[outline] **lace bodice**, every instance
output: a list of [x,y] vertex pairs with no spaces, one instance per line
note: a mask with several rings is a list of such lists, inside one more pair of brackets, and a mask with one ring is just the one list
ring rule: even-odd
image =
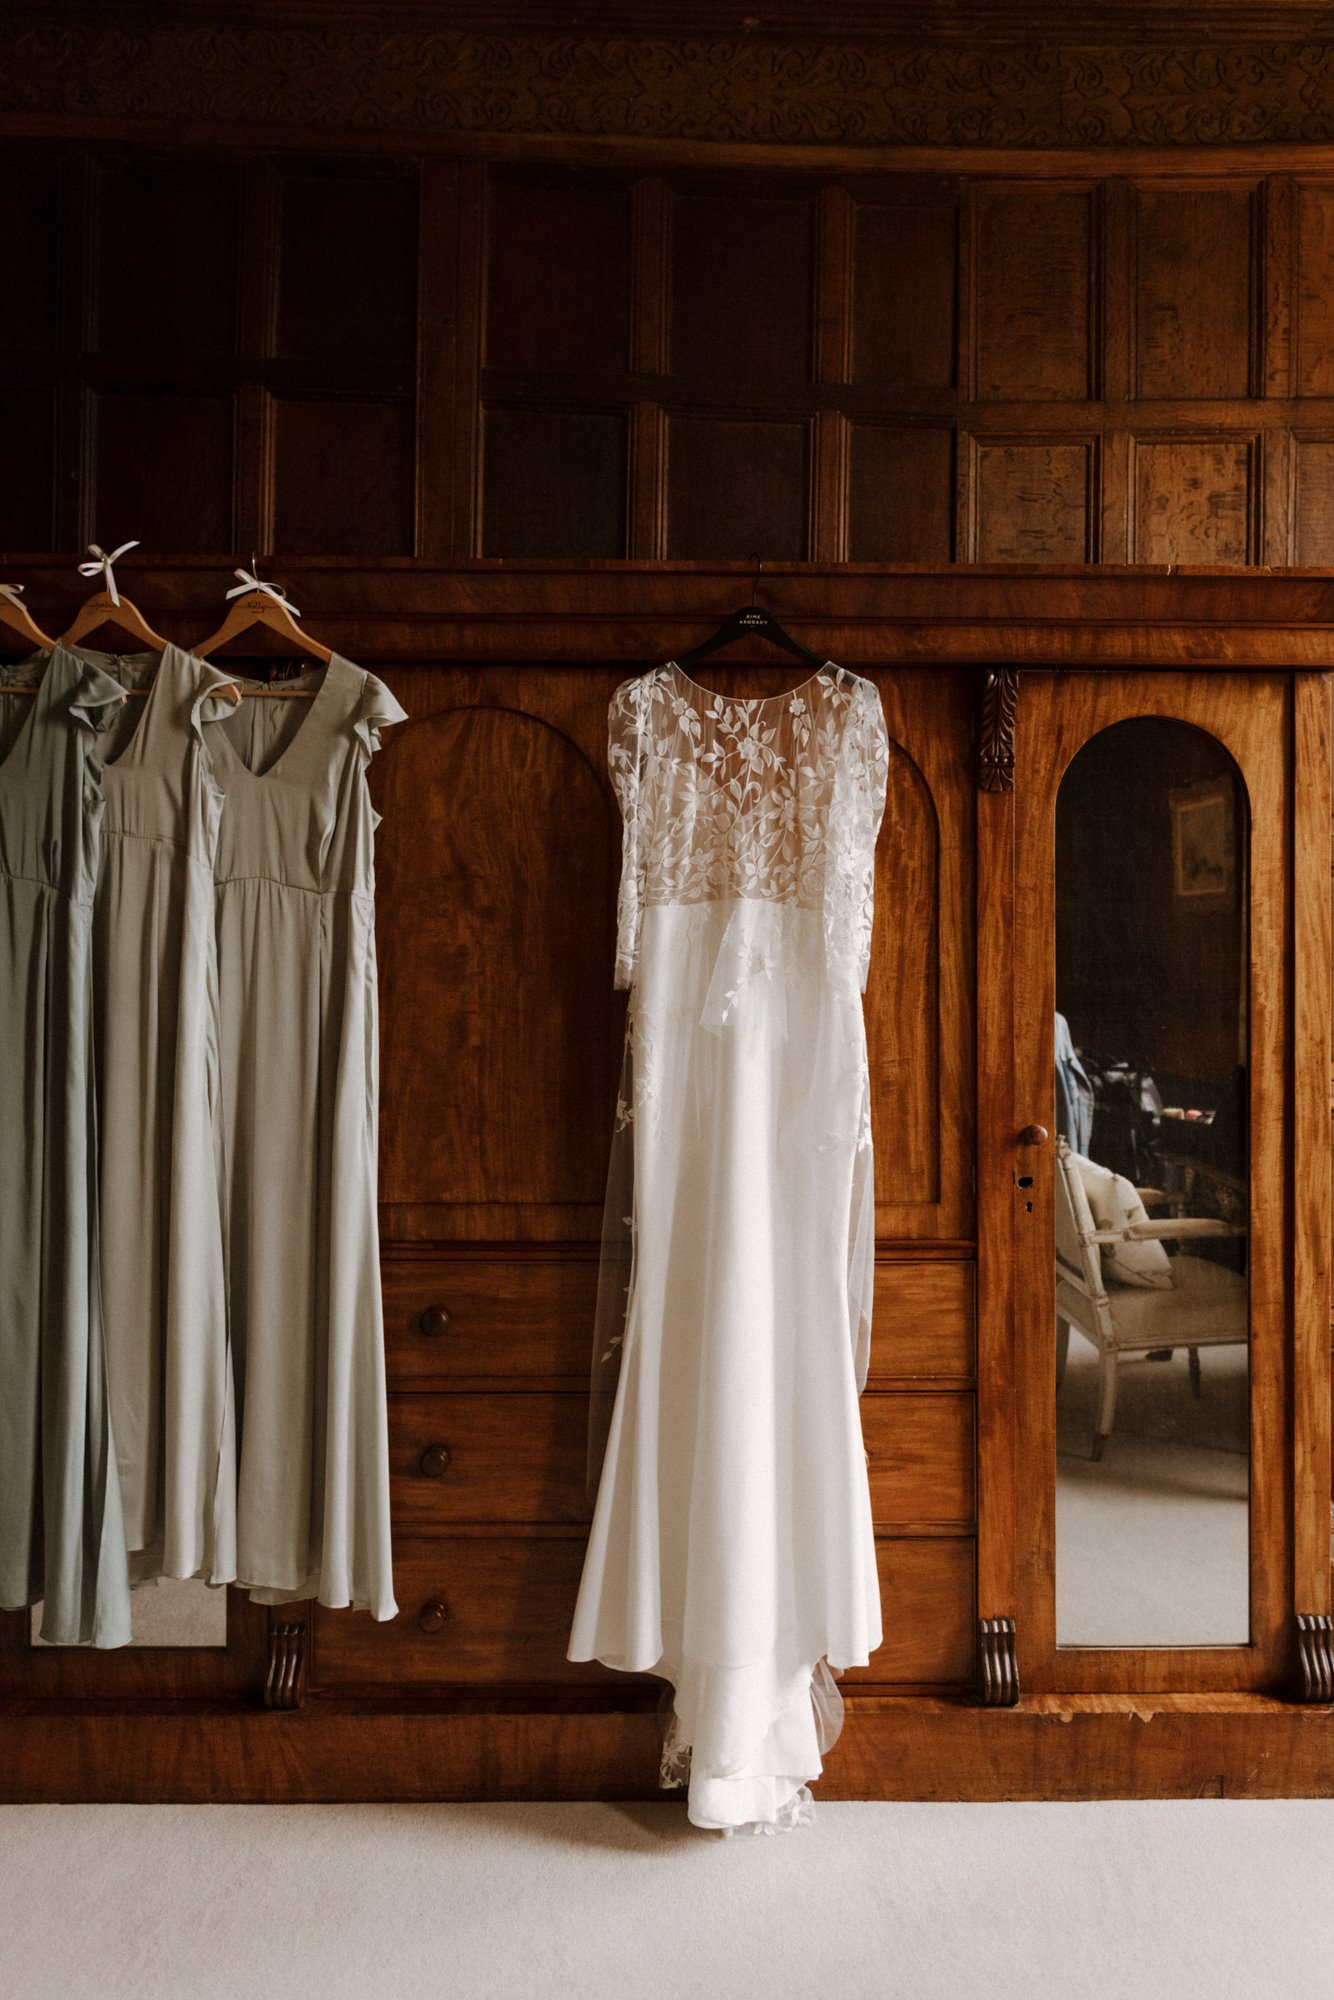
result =
[[828,970],[837,983],[865,988],[872,930],[874,853],[886,797],[888,741],[879,694],[873,684],[830,662],[790,693],[752,702],[708,692],[670,663],[620,685],[609,714],[609,765],[623,815],[623,862],[619,901],[616,985],[633,986],[645,907],[754,899],[822,911]]

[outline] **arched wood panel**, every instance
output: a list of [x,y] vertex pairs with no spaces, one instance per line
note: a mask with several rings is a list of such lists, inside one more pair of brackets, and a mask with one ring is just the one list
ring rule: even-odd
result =
[[876,1164],[877,1232],[881,1238],[971,1240],[974,1228],[974,980],[973,853],[974,835],[973,710],[975,677],[963,669],[933,668],[876,672],[890,741],[887,802],[877,851],[875,925],[865,1004]]
[[382,1050],[380,1171],[383,1203],[439,1207],[441,1235],[475,1233],[450,1221],[447,1211],[480,1204],[532,1209],[601,1203],[616,1069],[615,1005],[611,985],[617,832],[609,799],[583,751],[548,722],[512,709],[478,705],[451,709],[400,729],[383,753],[377,789],[383,822],[378,835],[377,894]]

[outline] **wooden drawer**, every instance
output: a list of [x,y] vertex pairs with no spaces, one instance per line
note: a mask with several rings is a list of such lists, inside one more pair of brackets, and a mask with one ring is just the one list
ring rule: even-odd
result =
[[876,1528],[902,1531],[919,1528],[971,1529],[975,1518],[974,1396],[969,1392],[900,1392],[864,1395],[861,1405],[863,1435],[868,1457],[872,1512]]
[[[374,1685],[475,1687],[511,1683],[632,1685],[636,1679],[592,1663],[573,1663],[564,1658],[584,1556],[584,1537],[459,1538],[401,1545],[394,1558],[399,1615],[384,1625],[344,1612],[314,1607],[312,1684],[316,1689]],[[974,1558],[972,1541],[938,1539],[882,1540],[877,1544],[886,1642],[867,1668],[850,1670],[844,1684],[924,1683],[968,1684],[974,1675]]]
[[476,1686],[506,1683],[626,1683],[628,1678],[594,1663],[572,1663],[564,1659],[584,1556],[584,1537],[570,1539],[537,1537],[456,1539],[396,1547],[394,1569],[399,1616],[384,1624],[316,1606],[314,1613],[312,1686],[323,1687],[375,1684]]
[[976,1575],[975,1544],[971,1538],[882,1538],[876,1543],[885,1641],[867,1667],[851,1669],[842,1677],[842,1685],[897,1683],[971,1685],[976,1673]]
[[869,1380],[873,1385],[877,1380],[940,1376],[971,1378],[975,1371],[975,1265],[970,1261],[943,1259],[882,1259],[876,1267]]
[[[461,1525],[583,1523],[592,1511],[585,1492],[587,1395],[498,1391],[490,1394],[393,1395],[389,1410],[392,1511],[396,1533],[418,1536],[445,1533]],[[899,1392],[864,1396],[861,1409],[875,1523],[879,1528],[970,1528],[974,1517],[973,1396],[966,1392]]]
[[597,1257],[510,1256],[385,1258],[382,1268],[388,1377],[391,1385],[430,1384],[465,1378],[569,1377],[586,1387],[590,1371],[598,1276]]
[[[524,1255],[385,1258],[382,1273],[389,1380],[406,1388],[466,1379],[568,1378],[582,1385],[588,1380],[598,1283],[597,1257]],[[975,1266],[969,1261],[943,1259],[882,1260],[876,1270],[871,1363],[871,1382],[919,1377],[972,1377],[975,1366]]]
[[490,1394],[392,1395],[389,1404],[391,1507],[395,1534],[429,1535],[467,1524],[581,1524],[592,1514],[585,1492],[588,1412],[588,1393],[535,1393],[496,1391]]

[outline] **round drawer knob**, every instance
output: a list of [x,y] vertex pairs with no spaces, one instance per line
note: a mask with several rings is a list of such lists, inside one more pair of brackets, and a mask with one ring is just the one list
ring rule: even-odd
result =
[[424,1449],[419,1458],[419,1468],[423,1476],[434,1479],[442,1478],[450,1462],[450,1452],[444,1444],[431,1444]]
[[443,1627],[447,1619],[447,1610],[445,1604],[440,1599],[434,1599],[424,1603],[418,1614],[418,1623],[421,1630],[428,1634],[438,1633]]
[[420,1314],[418,1323],[421,1334],[429,1338],[439,1338],[446,1332],[450,1322],[450,1313],[442,1306],[434,1305],[427,1308]]
[[1049,1133],[1046,1127],[1040,1124],[1030,1124],[1024,1128],[1020,1134],[1020,1140],[1022,1144],[1032,1147],[1045,1145],[1049,1137]]

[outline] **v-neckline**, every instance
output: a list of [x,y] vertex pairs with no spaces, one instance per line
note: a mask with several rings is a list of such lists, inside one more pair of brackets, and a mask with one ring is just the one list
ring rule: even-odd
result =
[[227,731],[228,717],[219,718],[218,731],[225,743],[228,757],[251,781],[262,784],[277,776],[302,743],[315,720],[339,657],[334,654],[325,665],[321,681],[311,697],[308,712],[298,725],[294,733],[277,757],[258,772],[250,766],[232,741]]
[[129,701],[134,689],[126,686],[115,669],[119,663],[138,664],[156,661],[151,680],[143,700],[143,707],[129,737],[113,757],[100,759],[103,773],[116,770],[125,764],[146,730],[163,678],[169,656],[179,650],[169,643],[159,653],[145,652],[137,654],[107,654],[72,646],[64,646],[62,641],[58,647],[86,668],[90,666],[98,668],[125,689],[124,699]]

